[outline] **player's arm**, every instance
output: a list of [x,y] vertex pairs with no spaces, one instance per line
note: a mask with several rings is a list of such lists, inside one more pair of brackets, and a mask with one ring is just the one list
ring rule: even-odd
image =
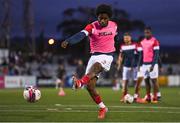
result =
[[160,57],[158,59],[158,63],[160,70],[162,67],[162,61]]
[[61,47],[65,48],[69,45],[71,45],[75,44],[79,42],[91,33],[92,31],[93,26],[90,24],[86,26],[85,29],[79,32],[67,39],[61,43]]
[[123,62],[123,53],[121,48],[120,47],[120,51],[117,61],[117,66],[118,64],[117,69],[118,70],[120,70],[122,62]]
[[118,30],[119,30],[117,25],[117,23],[115,27],[116,29],[116,34],[114,38],[115,43],[119,41],[120,39],[120,35],[119,37]]
[[159,56],[159,49],[160,51],[159,41],[156,40],[153,47],[154,53],[153,60],[152,64],[151,71],[153,70],[155,64],[158,64]]
[[114,38],[114,41],[117,42],[118,42],[120,38],[119,37],[118,33],[117,33]]
[[123,57],[122,53],[120,53],[117,60],[117,66],[118,64],[117,69],[118,70],[120,70],[123,59]]
[[160,73],[161,72],[163,72],[162,60],[160,56],[159,55],[158,64]]
[[137,63],[138,69],[139,71],[141,64],[142,66],[142,60],[143,62],[142,58],[143,60],[142,56],[143,52],[141,44],[137,44],[136,49],[137,47],[138,59]]

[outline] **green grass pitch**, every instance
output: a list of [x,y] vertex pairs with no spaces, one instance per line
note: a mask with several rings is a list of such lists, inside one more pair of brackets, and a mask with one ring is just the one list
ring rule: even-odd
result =
[[[67,95],[64,97],[58,97],[58,90],[54,88],[40,88],[42,94],[42,98],[38,102],[34,103],[29,103],[24,100],[22,94],[24,89],[4,89],[0,90],[0,122],[6,121],[10,121],[21,122],[19,121],[30,122],[67,122],[65,121],[74,122],[94,122],[98,121],[102,122],[117,122],[115,121],[122,122],[134,121],[137,122],[171,122],[173,121],[180,122],[180,88],[161,88],[162,97],[162,101],[157,104],[126,104],[120,103],[120,96],[121,92],[114,91],[110,88],[97,88],[102,97],[104,102],[109,109],[106,119],[102,120],[97,119],[98,109],[97,105],[92,101],[85,89],[74,91],[70,89],[64,89]],[[141,91],[144,97],[145,92],[144,88]],[[130,93],[133,94],[133,88],[130,88]]]

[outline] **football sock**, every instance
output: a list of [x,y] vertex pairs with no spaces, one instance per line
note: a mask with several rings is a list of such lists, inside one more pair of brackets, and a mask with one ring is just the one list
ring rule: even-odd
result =
[[82,84],[87,84],[89,82],[90,78],[88,75],[84,75],[81,79]]
[[157,100],[157,93],[155,91],[154,94],[153,100]]
[[157,97],[161,97],[161,92],[158,92],[157,95]]
[[127,94],[127,90],[124,90],[123,92],[123,96],[125,96]]
[[100,96],[98,95],[96,96],[94,96],[93,99],[96,103],[97,104],[98,104],[100,108],[105,108],[106,107],[102,101]]
[[99,108],[105,108],[106,107],[103,102],[102,102],[98,104],[99,106]]
[[150,93],[147,93],[147,98],[150,99],[151,99],[151,97]]
[[134,96],[134,98],[138,98],[138,94],[135,93]]

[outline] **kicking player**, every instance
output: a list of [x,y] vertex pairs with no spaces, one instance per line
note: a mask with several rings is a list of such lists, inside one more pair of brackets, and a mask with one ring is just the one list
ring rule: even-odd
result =
[[92,55],[91,56],[89,60],[87,65],[85,74],[81,79],[77,79],[75,76],[73,77],[74,85],[76,89],[80,88],[84,85],[87,85],[87,89],[90,95],[94,101],[99,107],[99,111],[98,118],[101,119],[105,118],[108,109],[105,105],[101,98],[101,97],[98,92],[95,88],[96,83],[98,79],[99,75],[103,70],[108,71],[110,70],[110,67],[113,60],[113,54],[115,50],[114,43],[114,39],[117,33],[117,25],[114,21],[110,21],[110,19],[112,15],[112,10],[110,6],[108,5],[102,4],[97,7],[96,12],[96,13],[98,20],[89,24],[85,27],[85,29],[71,37],[66,40],[62,42],[61,46],[65,49],[68,45],[72,45],[80,41],[87,36],[89,37],[90,41],[90,51]]
[[[158,65],[159,53],[160,45],[159,47],[159,42],[154,36],[153,38],[151,27],[146,27],[144,31],[145,37],[140,43],[142,47],[142,53],[143,61],[142,70],[143,76],[145,80],[146,88],[146,93],[147,97],[145,101],[148,102],[156,103],[158,102],[157,98],[157,94],[159,87],[158,82],[157,84],[157,79],[159,74]],[[151,79],[153,86],[153,98],[151,101],[151,94],[150,96],[151,91],[151,87],[150,80]]]
[[138,58],[137,56],[138,52],[138,48],[137,44],[133,42],[130,34],[129,33],[125,33],[123,37],[124,41],[125,42],[121,45],[120,49],[120,53],[118,59],[119,62],[118,63],[120,68],[121,64],[123,65],[123,73],[122,77],[123,81],[122,85],[123,89],[123,93],[120,101],[122,102],[124,101],[124,97],[128,92],[128,81],[131,77],[132,75],[132,78],[135,84],[135,94],[133,94],[137,96],[135,96],[135,100],[137,99],[139,94],[138,95],[138,90],[136,85],[137,83],[137,74],[138,70],[137,68],[138,62]]

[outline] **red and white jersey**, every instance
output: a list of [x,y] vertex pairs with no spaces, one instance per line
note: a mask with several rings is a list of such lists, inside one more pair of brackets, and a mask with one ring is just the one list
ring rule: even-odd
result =
[[138,63],[137,59],[138,60],[136,56],[137,56],[138,46],[138,44],[134,42],[131,42],[131,44],[127,44],[123,43],[120,47],[120,52],[122,53],[123,59],[123,64],[122,62],[123,66],[128,67],[136,67],[137,65],[137,61]]
[[151,37],[149,40],[145,38],[142,40],[140,44],[141,44],[143,52],[143,61],[144,63],[148,63],[153,62],[154,52],[154,50],[159,50],[160,49],[159,42],[155,37]]
[[114,38],[117,33],[117,24],[115,22],[111,21],[109,21],[107,26],[105,27],[101,27],[98,21],[96,21],[92,23],[87,25],[83,31],[81,32],[83,32],[88,36],[89,36],[90,41],[90,45],[91,53],[99,52],[102,53],[110,53],[115,51],[114,42]]

